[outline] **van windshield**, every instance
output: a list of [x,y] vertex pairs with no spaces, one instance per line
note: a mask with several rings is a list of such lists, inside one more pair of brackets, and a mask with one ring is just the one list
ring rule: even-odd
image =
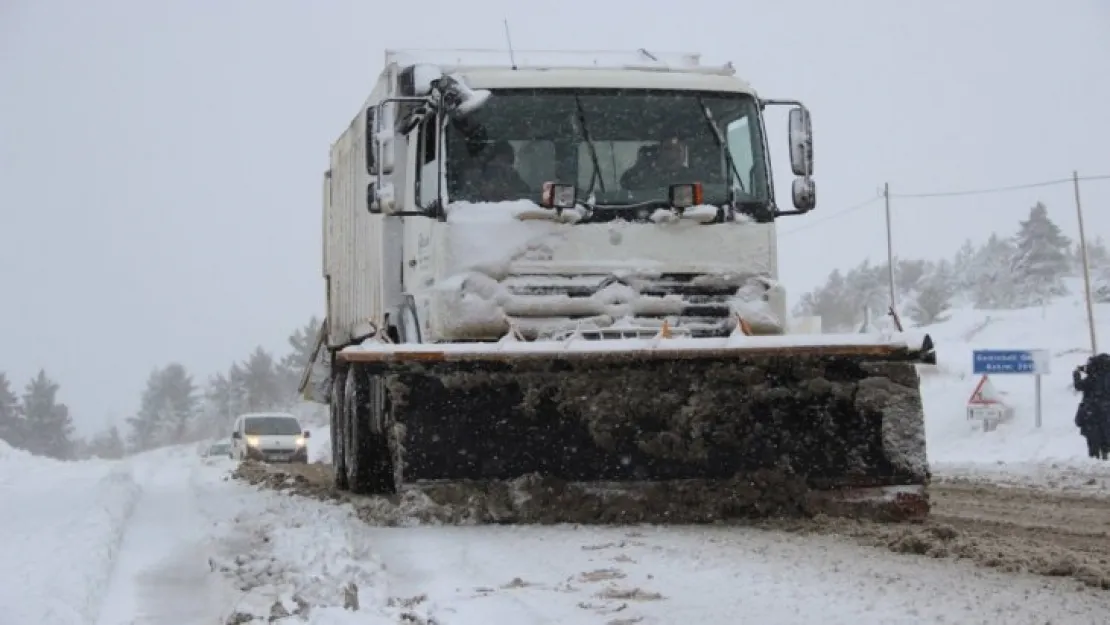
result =
[[253,417],[245,420],[244,429],[245,434],[250,435],[296,435],[301,433],[299,424],[296,419],[288,417]]

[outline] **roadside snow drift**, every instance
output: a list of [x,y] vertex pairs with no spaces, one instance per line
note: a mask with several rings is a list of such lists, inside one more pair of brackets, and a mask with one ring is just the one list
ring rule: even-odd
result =
[[118,553],[120,542],[139,491],[127,463],[102,461],[60,462],[36,457],[14,449],[0,440],[0,497],[4,512],[0,517],[0,532],[5,542],[0,570],[0,622],[12,625],[86,625],[96,622]]

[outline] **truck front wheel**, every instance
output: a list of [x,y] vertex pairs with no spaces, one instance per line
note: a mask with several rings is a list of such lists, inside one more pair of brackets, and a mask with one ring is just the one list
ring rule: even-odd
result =
[[396,478],[394,456],[389,439],[392,429],[388,425],[383,386],[377,376],[371,376],[353,364],[348,374],[348,396],[350,400],[347,410],[347,435],[345,441],[347,478],[351,493],[374,495],[391,494],[397,492],[398,482]]

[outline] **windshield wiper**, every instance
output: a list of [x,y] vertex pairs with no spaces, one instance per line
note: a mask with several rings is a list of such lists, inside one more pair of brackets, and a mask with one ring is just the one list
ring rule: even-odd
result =
[[[730,168],[736,182],[740,187],[740,191],[746,192],[745,188],[737,167],[729,149],[725,138],[716,123],[710,110],[699,95],[696,99],[703,113],[703,115],[720,149],[724,152],[727,164]],[[735,197],[735,190],[732,184],[728,185],[729,203],[734,203]]]
[[586,191],[586,198],[589,198],[593,191],[595,181],[600,184],[602,193],[606,192],[603,178],[600,172],[600,165],[596,150],[589,134],[584,111],[579,95],[575,95],[574,99],[577,107],[578,119],[584,139],[591,157],[593,169],[588,189]]

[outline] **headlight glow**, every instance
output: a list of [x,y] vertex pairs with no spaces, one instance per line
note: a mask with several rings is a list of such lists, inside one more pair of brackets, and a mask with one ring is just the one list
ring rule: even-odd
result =
[[301,447],[305,445],[306,442],[302,435],[301,437],[297,437],[295,440],[295,444],[297,447]]
[[260,442],[259,436],[247,436],[246,441],[247,445],[253,447],[257,447]]

